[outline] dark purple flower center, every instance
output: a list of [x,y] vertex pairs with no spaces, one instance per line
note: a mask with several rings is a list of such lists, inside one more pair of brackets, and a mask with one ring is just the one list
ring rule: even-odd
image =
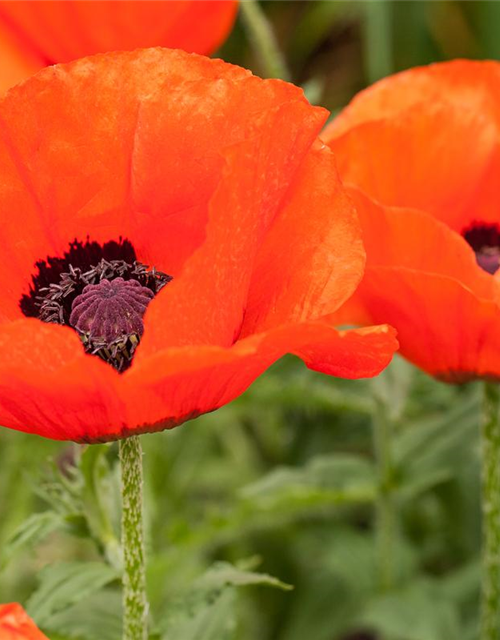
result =
[[173,278],[137,261],[135,252],[129,241],[107,242],[102,246],[94,242],[73,242],[63,257],[49,258],[36,264],[37,272],[33,277],[30,293],[23,296],[20,302],[21,309],[26,316],[35,317],[45,322],[67,325],[76,330],[87,352],[100,357],[121,372],[130,366],[135,351],[144,332],[143,316],[151,300]]
[[465,239],[473,249],[475,253],[477,263],[482,269],[491,274],[495,274],[500,267],[500,229],[497,224],[475,222],[461,233]]
[[81,334],[87,334],[90,340],[100,340],[110,344],[122,336],[129,334],[136,334],[140,338],[144,331],[143,316],[149,303],[154,298],[154,293],[149,289],[143,286],[136,280],[125,281],[122,277],[111,280],[103,279],[97,284],[89,284],[84,288],[82,293],[73,300],[69,323]]

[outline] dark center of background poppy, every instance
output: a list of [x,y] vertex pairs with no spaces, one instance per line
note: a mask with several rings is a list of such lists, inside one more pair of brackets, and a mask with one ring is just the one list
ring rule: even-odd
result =
[[120,240],[101,244],[87,240],[84,244],[76,239],[62,257],[50,257],[36,263],[37,273],[33,276],[29,294],[23,295],[20,301],[21,310],[27,317],[35,317],[45,322],[71,326],[77,332],[87,352],[103,359],[121,372],[128,368],[144,331],[143,317],[148,305],[155,296],[173,278],[167,274],[138,262],[134,248],[129,240]]
[[500,230],[497,224],[492,224],[479,222],[475,222],[461,233],[475,252],[477,264],[488,273],[495,274],[500,267]]

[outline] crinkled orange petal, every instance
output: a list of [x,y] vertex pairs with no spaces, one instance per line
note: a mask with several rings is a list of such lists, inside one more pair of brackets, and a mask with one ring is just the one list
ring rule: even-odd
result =
[[[241,69],[206,60],[206,70],[196,79],[192,77],[167,81],[141,104],[134,147],[132,173],[132,196],[134,204],[131,234],[143,241],[140,251],[146,262],[158,263],[158,255],[168,257],[168,262],[161,266],[177,277],[186,259],[205,238],[209,207],[216,209],[210,202],[221,179],[226,155],[233,153],[230,148],[247,138],[261,136],[266,126],[270,145],[267,161],[272,162],[273,154],[287,156],[288,151],[278,149],[281,143],[287,150],[294,143],[294,152],[300,159],[326,118],[326,111],[312,108],[305,100],[301,91],[291,85],[274,81],[264,81]],[[263,164],[265,158],[248,153],[247,157],[234,162],[230,171],[226,168],[226,190],[231,190],[231,180],[239,180],[237,175]],[[276,179],[286,186],[294,166],[290,157],[290,167],[282,166],[281,175],[276,174]],[[276,109],[282,109],[282,117],[289,111],[287,118],[272,130]],[[219,210],[218,215],[228,217],[232,211]],[[260,141],[261,156],[267,152]],[[158,241],[158,237],[164,238],[163,247]]]
[[252,278],[241,336],[262,331],[276,325],[315,319],[333,312],[351,295],[362,277],[365,258],[360,232],[360,226],[353,204],[348,198],[338,176],[334,158],[330,150],[319,143],[307,157],[288,195],[283,210],[275,222],[258,253]]
[[24,43],[25,48],[48,64],[65,62],[102,52],[161,46],[184,49],[191,52],[207,54],[215,50],[229,33],[236,15],[237,2],[233,0],[169,0],[143,1],[123,0],[93,1],[65,0],[57,2],[42,0],[24,2],[0,1],[0,25]]
[[33,621],[19,604],[15,603],[6,604],[0,605],[0,636],[1,640],[48,640],[48,638],[38,629]]
[[418,104],[394,118],[363,123],[349,130],[339,138],[330,139],[329,143],[337,158],[340,174],[345,183],[354,185],[381,203],[393,206],[418,208],[429,212],[456,230],[462,231],[475,216],[474,195],[497,150],[499,137],[495,123],[481,112],[464,110],[461,105],[427,104],[425,108]]
[[255,128],[245,141],[227,150],[223,178],[210,203],[210,214],[206,240],[187,262],[181,274],[152,301],[146,313],[144,337],[136,355],[137,362],[165,346],[180,346],[188,344],[215,344],[229,347],[239,335],[258,249],[269,226],[278,212],[284,196],[304,155],[311,145],[321,127],[326,115],[323,110],[313,109],[301,101],[293,100],[266,112],[254,121]]
[[395,118],[416,105],[424,112],[436,105],[449,105],[453,108],[461,108],[463,112],[481,113],[494,121],[500,126],[500,67],[497,62],[489,61],[455,60],[410,69],[383,79],[357,94],[348,106],[329,125],[323,134],[328,141],[365,122]]
[[378,374],[390,361],[397,346],[394,330],[386,326],[340,332],[323,321],[277,327],[242,340],[229,349],[211,346],[189,347],[163,350],[134,366],[124,374],[125,395],[129,401],[129,423],[141,425],[140,430],[159,430],[175,426],[183,421],[220,407],[236,398],[275,361],[287,353],[292,353],[302,358],[309,367],[318,371],[347,378],[371,377]]
[[[18,299],[27,289],[36,260],[63,253],[74,238],[90,238],[102,242],[122,236],[132,240],[140,259],[177,276],[187,256],[204,240],[209,201],[221,177],[225,149],[248,137],[268,111],[284,103],[298,102],[316,123],[300,135],[305,139],[323,123],[324,113],[309,106],[299,89],[280,81],[262,81],[239,67],[177,51],[158,49],[120,54],[108,54],[47,69],[28,82],[12,90],[0,104],[0,209],[2,213],[0,240],[4,253],[3,267],[0,271],[0,318],[19,318]],[[23,234],[19,234],[19,219],[23,219]]]

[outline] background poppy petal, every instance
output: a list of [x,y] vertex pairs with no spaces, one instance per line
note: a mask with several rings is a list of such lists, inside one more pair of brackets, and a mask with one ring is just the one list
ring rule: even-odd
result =
[[190,52],[208,54],[215,50],[228,34],[236,16],[237,2],[233,0],[203,0],[135,1],[113,0],[88,2],[79,0],[65,0],[61,2],[39,0],[35,2],[19,2],[5,1],[0,3],[0,23],[13,34],[23,41],[25,46],[45,64],[65,62],[102,52],[161,46],[184,49]]
[[429,373],[451,382],[462,382],[480,377],[500,378],[500,310],[496,301],[480,298],[457,280],[445,275],[414,270],[402,267],[367,267],[364,279],[356,295],[366,308],[371,322],[384,321],[397,328],[402,355]]
[[0,76],[0,95],[4,93],[11,87],[27,78],[35,73],[44,66],[43,62],[39,58],[24,41],[22,37],[20,37],[14,33],[0,21],[0,57],[1,61]]
[[339,138],[331,139],[329,143],[338,160],[339,171],[344,182],[358,187],[373,198],[387,205],[421,209],[429,212],[459,232],[469,224],[471,217],[480,214],[475,208],[475,194],[497,150],[499,139],[498,131],[492,119],[477,111],[464,111],[463,107],[439,104],[427,104],[425,109],[417,105],[395,118],[363,123],[347,132]]
[[27,614],[19,603],[0,604],[0,637],[4,640],[49,640],[36,626],[32,619]]
[[490,275],[477,265],[473,250],[463,237],[435,218],[427,213],[413,209],[384,206],[372,200],[356,188],[352,188],[348,190],[356,206],[361,224],[368,266],[402,267],[445,275],[458,280],[480,297],[494,299],[498,294],[498,287]]
[[339,179],[333,154],[319,143],[307,157],[289,193],[285,204],[259,251],[253,273],[241,336],[259,332],[276,325],[315,319],[333,312],[351,295],[362,277],[365,258],[359,222],[353,204],[349,199]]
[[423,112],[437,104],[450,106],[452,108],[461,108],[463,112],[471,112],[482,113],[500,126],[500,70],[497,62],[466,60],[454,60],[444,63],[438,63],[406,70],[380,80],[356,95],[351,102],[326,128],[324,136],[328,141],[363,123],[385,119],[392,119],[417,105]]

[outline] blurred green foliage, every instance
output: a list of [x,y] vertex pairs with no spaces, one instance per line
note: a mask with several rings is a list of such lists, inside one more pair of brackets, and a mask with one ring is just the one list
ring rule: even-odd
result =
[[[474,638],[477,617],[479,528],[479,387],[454,387],[435,382],[398,358],[377,380],[350,382],[313,374],[292,357],[277,363],[237,402],[171,432],[144,436],[149,567],[148,586],[157,637],[181,640],[302,640],[306,637],[322,640],[372,638],[358,633],[374,630],[404,640],[442,640],[446,638]],[[85,448],[6,431],[1,434],[0,466],[2,518],[0,524],[1,547],[0,600],[20,600],[53,640],[120,640],[118,493],[117,445],[96,445]],[[378,403],[383,402],[393,426],[394,487],[400,524],[393,551],[397,589],[384,593],[378,585],[373,527],[377,483],[372,441],[372,421]],[[293,591],[269,588],[276,584],[270,574],[295,587]]]
[[[273,366],[246,394],[229,406],[170,432],[144,436],[148,549],[148,585],[155,640],[369,640],[378,637],[399,640],[472,640],[476,633],[479,584],[479,386],[453,387],[437,383],[398,358],[376,381],[342,381],[312,373],[291,357]],[[0,602],[21,601],[53,640],[120,640],[118,468],[116,444],[84,448],[4,430],[0,431]],[[263,1],[295,82],[304,86],[310,99],[336,112],[361,88],[389,73],[415,65],[457,57],[500,57],[500,3],[492,1],[323,1]],[[372,428],[381,406],[393,429],[392,483],[399,527],[391,550],[396,582],[391,590],[379,586],[374,529],[374,502],[378,492]],[[264,75],[239,23],[219,56]]]

